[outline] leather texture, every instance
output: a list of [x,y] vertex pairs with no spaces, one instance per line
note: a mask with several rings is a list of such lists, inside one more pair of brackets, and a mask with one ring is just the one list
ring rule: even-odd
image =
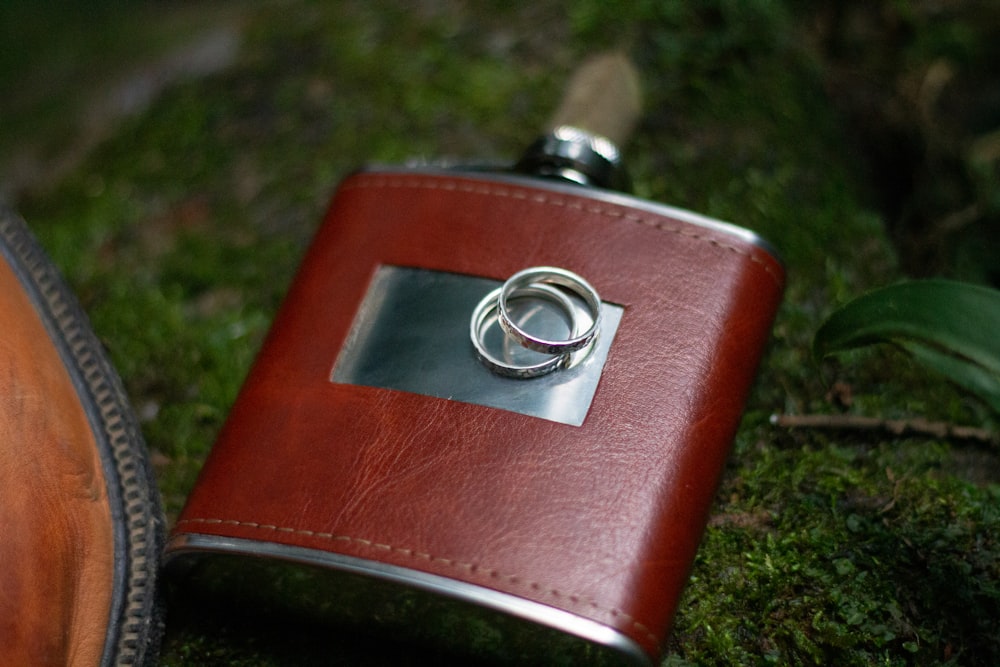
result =
[[0,261],[0,312],[4,313],[3,335],[0,341],[0,369],[3,385],[0,400],[0,526],[0,644],[5,665],[100,665],[110,610],[114,551],[111,512],[96,444],[71,379],[44,327],[8,265]]
[[163,539],[163,523],[143,444],[119,383],[76,301],[19,218],[0,207],[0,438],[0,665],[95,667],[121,664],[142,665],[154,655],[159,629],[155,574]]
[[[173,534],[245,538],[329,551],[413,569],[490,588],[564,610],[612,628],[637,641],[651,657],[658,654],[686,580],[781,295],[784,271],[776,258],[743,236],[693,222],[687,214],[644,205],[640,200],[522,180],[401,171],[361,172],[342,183]],[[382,263],[503,279],[528,266],[557,265],[584,276],[606,300],[626,309],[586,421],[578,427],[480,406],[390,390],[330,383],[330,373],[373,272]]]

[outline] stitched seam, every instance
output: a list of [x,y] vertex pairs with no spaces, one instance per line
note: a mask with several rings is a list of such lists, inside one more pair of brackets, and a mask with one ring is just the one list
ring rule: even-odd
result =
[[497,196],[555,206],[627,221],[710,244],[715,247],[747,258],[761,267],[775,282],[780,288],[784,279],[774,271],[773,266],[755,254],[737,246],[733,246],[683,227],[675,227],[661,220],[623,211],[619,208],[590,203],[586,201],[494,185],[460,181],[378,176],[363,176],[358,180],[346,183],[342,186],[343,190],[385,187],[438,190]]
[[645,635],[648,641],[655,645],[659,646],[659,639],[649,628],[622,610],[615,608],[606,609],[594,601],[575,594],[568,594],[555,588],[549,587],[537,582],[524,580],[516,575],[502,573],[497,569],[485,568],[478,564],[464,562],[427,553],[361,538],[338,534],[230,519],[210,518],[187,518],[177,521],[178,527],[184,524],[219,525],[239,527],[271,532],[301,536],[358,545],[378,551],[396,554],[430,563],[444,565],[468,572],[485,574],[491,579],[505,581],[512,585],[530,588],[533,592],[543,594],[558,600],[568,600],[576,606],[583,605],[615,618],[620,618]]

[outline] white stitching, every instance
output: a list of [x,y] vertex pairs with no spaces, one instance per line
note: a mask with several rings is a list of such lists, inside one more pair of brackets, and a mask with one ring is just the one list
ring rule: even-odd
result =
[[779,287],[783,284],[783,279],[770,264],[755,254],[742,248],[723,243],[716,239],[705,236],[681,227],[673,227],[658,219],[649,218],[608,206],[589,204],[571,199],[498,186],[451,180],[433,180],[417,177],[391,177],[376,175],[363,175],[354,180],[348,181],[342,186],[342,190],[383,187],[396,188],[434,189],[504,197],[514,199],[518,199],[562,207],[624,220],[707,243],[715,247],[746,257],[763,268]]
[[505,574],[495,569],[485,569],[475,563],[469,563],[433,555],[366,539],[304,529],[295,529],[268,524],[230,519],[208,518],[183,518],[176,523],[178,527],[185,524],[219,525],[240,527],[272,532],[279,532],[339,542],[355,543],[367,548],[401,555],[468,571],[471,575],[478,572],[494,579],[503,580],[515,586],[526,586],[536,593],[541,593],[560,600],[568,600],[576,606],[583,605],[616,618],[622,618],[634,628],[645,634],[647,639],[654,645],[659,645],[659,640],[649,628],[618,608],[605,609],[596,602],[575,594],[567,594],[555,589],[533,581],[526,582],[516,575]]

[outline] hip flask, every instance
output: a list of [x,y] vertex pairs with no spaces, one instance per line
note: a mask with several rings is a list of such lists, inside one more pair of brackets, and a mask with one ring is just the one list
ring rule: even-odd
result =
[[[214,562],[221,572],[240,560],[300,567],[335,579],[322,603],[341,602],[357,625],[386,622],[391,631],[426,624],[447,627],[445,643],[467,659],[522,664],[652,664],[659,658],[784,287],[783,267],[766,243],[749,231],[705,216],[598,187],[505,171],[417,166],[367,168],[342,181],[168,543],[167,566],[187,575]],[[566,161],[584,134],[546,139]],[[481,655],[479,637],[491,637],[491,655]],[[468,625],[466,636],[453,628],[457,618]]]

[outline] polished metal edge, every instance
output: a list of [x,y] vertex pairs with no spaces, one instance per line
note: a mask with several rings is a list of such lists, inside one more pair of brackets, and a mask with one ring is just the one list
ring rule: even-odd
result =
[[187,533],[180,533],[171,538],[165,552],[164,567],[183,556],[202,554],[238,555],[279,559],[300,564],[334,569],[349,573],[372,577],[407,586],[481,606],[555,629],[616,651],[640,667],[652,667],[652,661],[638,643],[618,631],[599,623],[553,607],[476,585],[398,566],[321,550],[262,541]]
[[784,265],[782,258],[771,242],[753,231],[730,222],[724,221],[682,208],[647,200],[621,192],[509,172],[496,165],[485,165],[481,168],[474,165],[450,164],[442,166],[426,162],[412,166],[385,165],[377,164],[368,165],[357,171],[365,174],[448,176],[491,182],[500,182],[527,187],[547,190],[570,196],[585,197],[599,202],[644,210],[650,213],[672,218],[678,221],[730,235],[765,252],[780,264]]
[[[441,271],[383,264],[377,268],[357,309],[349,334],[336,357],[330,376],[331,382],[403,391],[504,410],[573,426],[581,426],[587,417],[624,312],[623,306],[601,302],[601,333],[589,351],[576,352],[568,368],[530,379],[505,377],[490,371],[476,356],[470,337],[470,314],[486,294],[502,285],[493,279]],[[589,318],[588,307],[580,298],[579,309]]]

